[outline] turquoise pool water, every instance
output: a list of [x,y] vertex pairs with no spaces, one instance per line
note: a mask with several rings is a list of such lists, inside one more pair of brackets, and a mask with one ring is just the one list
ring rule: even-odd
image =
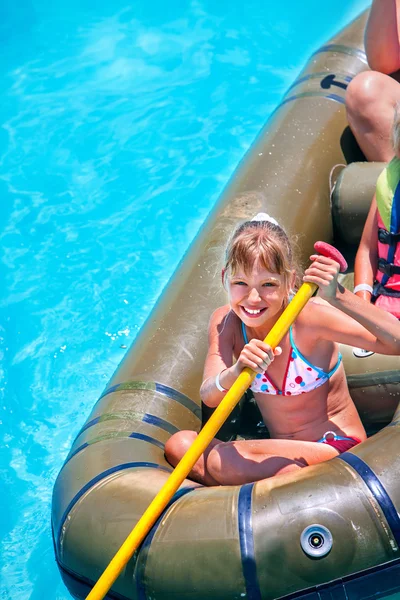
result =
[[175,0],[171,3],[136,1],[92,2],[88,0],[23,0],[18,4],[6,0],[0,4],[0,92],[0,194],[0,277],[1,435],[0,522],[1,600],[66,600],[70,597],[55,566],[50,529],[50,509],[52,486],[73,439],[176,266],[246,149],[312,52],[369,4],[365,0],[305,1],[288,0],[285,4],[251,0],[245,2]]

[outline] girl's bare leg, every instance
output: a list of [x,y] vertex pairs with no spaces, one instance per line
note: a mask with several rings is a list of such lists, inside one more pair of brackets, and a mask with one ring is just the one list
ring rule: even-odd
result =
[[322,443],[288,440],[245,440],[216,445],[209,453],[207,461],[207,472],[222,485],[237,485],[256,481],[281,474],[300,470],[306,466],[316,464],[337,456],[339,452],[330,446]]
[[[198,434],[196,432],[184,430],[176,433],[168,440],[165,446],[165,455],[169,463],[175,467],[189,448],[191,447]],[[213,486],[220,485],[209,473],[206,467],[206,463],[209,455],[213,448],[221,443],[218,439],[213,439],[206,450],[194,466],[192,470],[189,474],[190,478],[204,485]]]
[[[256,481],[281,474],[300,470],[306,466],[325,461],[336,456],[340,453],[327,444],[290,440],[249,440],[224,443],[214,439],[208,449],[196,464],[189,476],[195,480],[206,485],[238,485]],[[194,440],[197,434],[193,432],[180,432],[168,440],[166,447],[166,457],[174,467]]]
[[368,160],[388,162],[393,158],[394,152],[391,140],[391,132],[396,104],[400,101],[400,84],[392,77],[376,71],[367,71],[359,74],[349,83],[346,93],[346,110],[349,124],[363,152]]

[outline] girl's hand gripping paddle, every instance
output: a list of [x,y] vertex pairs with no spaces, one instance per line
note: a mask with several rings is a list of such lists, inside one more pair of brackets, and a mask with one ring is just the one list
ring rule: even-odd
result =
[[347,270],[348,266],[346,261],[342,254],[335,248],[325,242],[319,241],[314,244],[314,249],[320,254],[330,258],[334,260],[339,264],[340,268],[340,272],[344,272]]
[[[175,468],[163,486],[148,507],[88,595],[87,600],[102,600],[112,585],[165,508],[175,493],[225,421],[256,376],[256,372],[249,368],[245,368],[240,374],[190,447]],[[264,341],[274,349],[279,343],[317,288],[316,284],[305,282],[301,287],[270,331]],[[317,252],[338,262],[342,271],[347,270],[347,263],[338,250],[324,242],[316,242],[314,247]]]

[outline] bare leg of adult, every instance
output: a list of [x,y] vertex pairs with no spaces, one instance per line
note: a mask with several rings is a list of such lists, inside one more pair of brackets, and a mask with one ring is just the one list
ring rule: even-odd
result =
[[[165,455],[169,463],[175,467],[189,448],[191,447],[198,434],[195,431],[184,430],[176,433],[166,442],[165,449]],[[208,472],[206,465],[209,454],[215,446],[222,444],[218,439],[213,439],[207,449],[194,466],[188,477],[206,486],[220,485]]]
[[394,153],[391,140],[391,131],[393,123],[395,105],[400,101],[400,84],[390,76],[374,71],[359,73],[349,84],[346,94],[346,105],[348,121],[360,147],[368,160],[388,162],[393,158]]
[[307,466],[323,462],[336,456],[340,453],[329,445],[320,443],[291,440],[247,440],[216,444],[207,456],[207,473],[221,485],[237,485],[256,481],[289,472],[298,471]]

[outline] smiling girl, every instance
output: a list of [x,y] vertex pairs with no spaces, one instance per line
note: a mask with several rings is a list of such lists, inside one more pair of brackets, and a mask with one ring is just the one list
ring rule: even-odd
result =
[[[302,280],[318,284],[321,298],[311,299],[275,350],[262,342],[288,304],[298,281],[297,271],[288,236],[276,221],[261,212],[255,218],[240,225],[233,233],[227,247],[225,265],[221,275],[228,294],[229,304],[219,308],[212,314],[209,326],[209,344],[200,396],[208,407],[216,407],[244,368],[249,367],[258,373],[251,387],[272,439],[225,442],[214,439],[192,470],[190,476],[204,485],[237,485],[300,469],[329,459],[365,440],[366,434],[348,390],[338,343],[361,347],[384,354],[400,354],[400,326],[391,316],[358,298],[337,283],[339,264],[327,256],[311,255],[312,263]],[[168,461],[175,466],[191,445],[197,434],[191,431],[179,431],[168,440],[165,450]]]

